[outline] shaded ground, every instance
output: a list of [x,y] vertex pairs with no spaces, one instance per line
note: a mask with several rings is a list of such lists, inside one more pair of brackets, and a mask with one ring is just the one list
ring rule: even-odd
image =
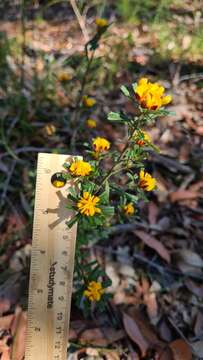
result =
[[[148,204],[140,204],[137,222],[112,227],[111,243],[101,238],[92,251],[92,256],[102,263],[113,283],[110,292],[114,295],[104,316],[97,315],[91,320],[85,320],[73,305],[71,315],[70,352],[69,359],[85,358],[128,359],[164,359],[186,360],[191,358],[192,346],[194,359],[203,359],[203,316],[202,309],[203,287],[203,249],[202,245],[203,233],[203,183],[202,179],[203,133],[203,93],[202,48],[197,46],[197,21],[202,24],[202,14],[197,15],[201,4],[187,2],[179,14],[175,7],[173,17],[164,25],[167,30],[171,27],[176,30],[165,34],[162,24],[151,24],[147,22],[126,24],[121,22],[113,24],[97,52],[94,65],[97,69],[97,77],[92,76],[86,91],[97,99],[97,107],[92,115],[98,122],[97,130],[85,129],[86,114],[82,117],[81,126],[77,134],[76,154],[81,154],[83,140],[90,139],[98,133],[108,137],[117,147],[123,136],[122,130],[113,126],[106,121],[106,113],[121,107],[131,112],[135,111],[119,92],[120,85],[133,83],[138,77],[146,74],[154,80],[161,79],[164,85],[173,95],[174,100],[170,108],[175,112],[174,116],[160,119],[148,130],[154,142],[161,150],[160,155],[152,154],[148,166],[158,180],[158,189],[151,197]],[[16,18],[19,9],[12,9],[0,24],[1,38],[0,62],[1,146],[0,162],[1,174],[0,305],[0,352],[5,352],[10,343],[10,339],[14,337],[19,359],[23,352],[23,343],[26,318],[27,292],[35,177],[36,155],[38,151],[59,150],[63,153],[72,153],[69,146],[72,134],[69,124],[79,86],[78,79],[78,63],[83,70],[84,37],[70,8],[67,13],[69,21],[61,20],[61,8],[53,21],[53,8],[47,16],[50,21],[26,19],[26,35],[22,31],[22,21]],[[71,81],[63,84],[58,80],[58,73],[62,67],[70,72]],[[87,35],[94,30],[94,12],[90,12],[86,25]],[[183,35],[177,31],[177,22],[187,24],[188,32]],[[108,12],[114,21],[118,15],[113,5]],[[51,134],[47,125],[56,127]]]

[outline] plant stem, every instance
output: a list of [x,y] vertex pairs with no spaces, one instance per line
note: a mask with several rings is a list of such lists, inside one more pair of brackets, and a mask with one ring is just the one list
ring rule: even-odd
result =
[[[124,156],[129,147],[129,143],[132,138],[134,134],[134,130],[133,130],[131,135],[130,135],[126,144],[123,150],[117,160],[117,163],[114,163],[110,170],[109,171],[103,179],[99,185],[99,188],[98,188],[96,193],[98,193],[101,189],[104,184],[115,172],[115,169],[117,165],[119,165],[120,162]],[[122,170],[122,168],[117,171],[116,170],[116,174],[117,172]]]
[[22,39],[21,50],[22,54],[21,61],[21,89],[25,88],[24,87],[25,73],[24,65],[25,67],[25,54],[26,36],[26,30],[25,13],[25,0],[21,0],[21,27]]
[[74,150],[75,146],[76,135],[78,130],[80,126],[80,124],[78,124],[78,121],[80,106],[81,101],[84,94],[85,87],[87,82],[87,80],[90,70],[92,62],[94,58],[95,52],[95,50],[93,51],[92,52],[90,59],[87,54],[87,60],[88,60],[86,69],[82,79],[80,92],[79,93],[76,101],[75,110],[72,117],[71,121],[71,125],[76,125],[75,130],[74,128],[73,134],[71,140],[71,146]]

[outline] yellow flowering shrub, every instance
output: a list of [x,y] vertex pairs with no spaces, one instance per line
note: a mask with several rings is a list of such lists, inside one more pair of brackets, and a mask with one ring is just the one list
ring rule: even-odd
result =
[[[74,211],[74,216],[67,223],[69,227],[78,221],[78,231],[76,253],[76,275],[78,287],[75,295],[77,304],[87,315],[91,310],[91,303],[95,302],[102,310],[111,295],[104,289],[111,284],[104,271],[97,262],[89,263],[87,257],[82,256],[83,247],[89,248],[92,241],[108,236],[111,226],[120,223],[132,222],[139,219],[137,212],[141,200],[147,201],[146,194],[156,189],[156,179],[147,170],[147,161],[150,150],[158,151],[148,133],[144,130],[149,123],[155,121],[157,117],[170,113],[162,106],[170,102],[172,97],[164,95],[164,88],[157,83],[153,83],[144,78],[129,88],[121,86],[122,93],[134,104],[136,115],[129,115],[123,112],[109,112],[108,120],[125,126],[127,130],[127,137],[123,142],[121,151],[106,138],[98,135],[85,144],[86,150],[85,160],[74,160],[70,163],[65,164],[67,180],[73,178],[75,186],[70,189],[67,207]],[[89,99],[83,96],[83,105]],[[94,102],[90,102],[88,106],[92,106]],[[103,164],[108,164],[107,168]]]

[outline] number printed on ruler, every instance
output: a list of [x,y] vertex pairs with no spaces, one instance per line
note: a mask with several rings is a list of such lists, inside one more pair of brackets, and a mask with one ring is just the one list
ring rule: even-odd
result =
[[69,155],[39,153],[38,158],[37,175],[34,216],[32,250],[29,291],[28,318],[28,326],[26,342],[25,360],[66,360],[67,356],[67,350],[68,332],[70,311],[75,249],[76,233],[76,224],[69,230],[66,225],[66,222],[72,215],[65,206],[67,202],[67,194],[70,186],[67,182],[63,187],[59,188],[54,187],[51,182],[52,175],[61,172],[66,161],[71,159]]

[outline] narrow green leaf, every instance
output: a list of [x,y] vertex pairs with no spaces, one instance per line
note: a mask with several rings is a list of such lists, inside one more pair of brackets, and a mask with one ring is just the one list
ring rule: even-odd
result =
[[130,97],[130,93],[126,86],[122,85],[120,89],[121,89],[122,93],[127,97]]

